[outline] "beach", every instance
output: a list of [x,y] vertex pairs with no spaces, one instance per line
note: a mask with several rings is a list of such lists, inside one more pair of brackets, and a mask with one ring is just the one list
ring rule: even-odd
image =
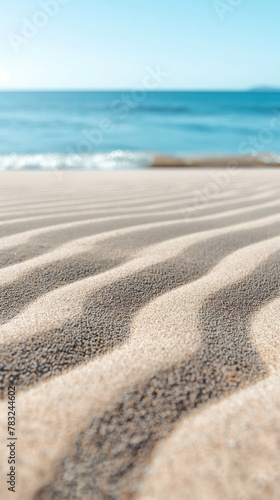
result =
[[[7,389],[12,384],[16,391],[17,486],[13,498],[19,500],[81,499],[118,500],[275,500],[280,498],[280,197],[280,169],[250,165],[250,168],[151,168],[135,170],[55,171],[1,171],[0,176],[1,373],[0,430],[1,434],[0,473],[3,479],[7,474]],[[7,483],[1,481],[0,499],[7,499]]]

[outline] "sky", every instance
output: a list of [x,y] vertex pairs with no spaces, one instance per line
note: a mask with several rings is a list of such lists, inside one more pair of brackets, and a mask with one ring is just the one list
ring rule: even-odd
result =
[[0,89],[126,89],[140,87],[148,74],[154,71],[161,74],[155,90],[176,89],[196,90],[211,89],[246,89],[254,86],[265,85],[280,87],[279,51],[280,47],[280,0],[75,0],[2,0],[0,9]]

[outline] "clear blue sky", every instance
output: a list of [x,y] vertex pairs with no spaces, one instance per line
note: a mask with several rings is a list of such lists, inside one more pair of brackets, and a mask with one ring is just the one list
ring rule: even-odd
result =
[[[147,66],[152,67],[158,65],[169,74],[159,88],[202,89],[242,89],[257,85],[280,86],[279,54],[280,50],[280,0],[226,0],[219,2],[212,0],[48,0],[59,6],[56,13],[42,15],[42,5],[47,4],[47,0],[9,0],[1,4],[0,33],[1,40],[0,55],[0,88],[37,88],[118,89],[131,88],[140,84],[145,75]],[[27,34],[26,20],[33,25]]]

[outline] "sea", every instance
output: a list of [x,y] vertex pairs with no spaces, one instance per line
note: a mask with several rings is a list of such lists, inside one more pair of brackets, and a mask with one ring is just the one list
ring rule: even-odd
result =
[[260,155],[269,163],[272,158],[280,159],[280,92],[201,92],[173,91],[151,92],[126,90],[128,91],[0,91],[0,170],[15,169],[92,169],[145,168],[150,165],[155,154],[184,157],[190,160],[200,158],[246,155]]

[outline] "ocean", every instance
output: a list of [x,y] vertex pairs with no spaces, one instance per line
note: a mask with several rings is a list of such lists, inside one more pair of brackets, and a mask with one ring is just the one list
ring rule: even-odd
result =
[[190,158],[216,156],[273,153],[279,160],[280,148],[280,93],[276,92],[139,92],[51,91],[9,92],[1,91],[0,96],[0,169],[31,169],[84,168],[91,169],[130,168],[144,168],[150,164],[155,153]]

